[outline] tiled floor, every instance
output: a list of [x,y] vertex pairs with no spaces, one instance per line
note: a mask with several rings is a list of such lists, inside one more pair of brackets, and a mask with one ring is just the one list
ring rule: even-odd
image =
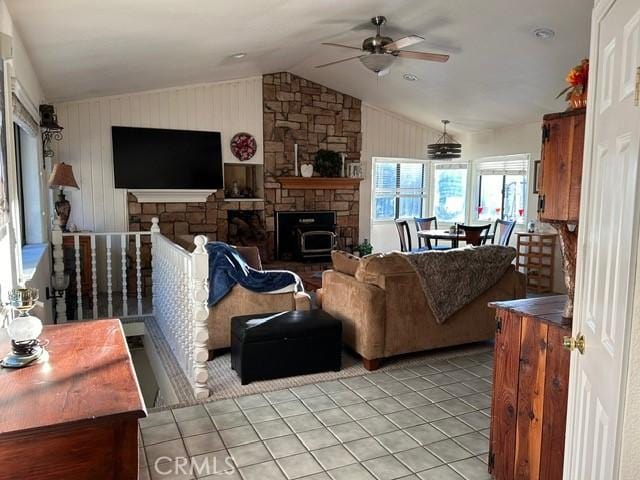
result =
[[488,479],[487,467],[492,359],[490,354],[477,354],[432,362],[427,366],[389,371],[294,388],[153,413],[141,422],[141,479],[164,479],[221,478],[251,480],[303,479],[308,480],[367,480],[420,479],[424,480],[473,479]]

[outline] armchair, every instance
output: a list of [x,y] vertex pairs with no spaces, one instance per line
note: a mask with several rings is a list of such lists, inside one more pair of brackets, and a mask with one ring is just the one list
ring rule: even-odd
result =
[[[308,294],[291,292],[285,293],[269,294],[253,292],[237,284],[221,301],[209,309],[208,325],[209,333],[208,346],[209,350],[221,349],[230,347],[230,334],[231,318],[235,316],[295,310],[311,310],[311,301]],[[262,270],[262,265],[258,247],[244,247],[238,246],[237,249],[251,267]]]

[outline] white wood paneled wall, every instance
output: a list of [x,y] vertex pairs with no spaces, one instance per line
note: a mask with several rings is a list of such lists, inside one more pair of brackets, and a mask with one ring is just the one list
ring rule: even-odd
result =
[[[426,159],[427,144],[434,142],[441,132],[398,115],[364,103],[362,109],[362,129],[363,135],[361,160],[364,164],[365,178],[361,184],[360,191],[360,207],[359,232],[361,241],[365,238],[371,239],[371,205],[372,183],[372,157],[383,157],[419,159]],[[396,235],[394,225],[391,234]]]
[[57,146],[55,161],[63,161],[72,165],[80,190],[68,194],[72,209],[69,225],[74,224],[81,229],[97,232],[118,231],[128,231],[126,191],[114,188],[111,132],[112,125],[142,127],[220,131],[222,135],[223,159],[226,163],[235,160],[230,152],[229,143],[232,136],[239,131],[246,131],[256,136],[258,151],[252,162],[263,163],[262,90],[261,76],[232,81],[197,85],[69,102],[56,105],[59,123],[64,127],[64,138]]

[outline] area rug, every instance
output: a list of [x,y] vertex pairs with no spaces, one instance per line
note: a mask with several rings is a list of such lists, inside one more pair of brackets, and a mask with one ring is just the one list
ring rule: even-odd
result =
[[[369,373],[362,365],[360,358],[344,349],[342,356],[342,370],[338,372],[327,372],[263,381],[257,381],[243,386],[235,372],[230,366],[230,356],[228,352],[220,355],[208,362],[210,397],[200,401],[194,398],[190,384],[178,364],[153,317],[145,319],[147,335],[157,350],[181,405],[187,405],[277,390],[362,375]],[[384,372],[396,369],[425,366],[430,363],[462,356],[491,354],[493,347],[492,342],[483,342],[463,346],[446,348],[398,356],[384,361],[383,366],[375,372]],[[170,405],[160,405],[165,407]]]

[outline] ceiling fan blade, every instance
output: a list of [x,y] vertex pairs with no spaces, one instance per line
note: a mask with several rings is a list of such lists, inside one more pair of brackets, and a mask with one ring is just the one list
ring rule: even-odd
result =
[[399,39],[389,44],[385,45],[385,50],[390,51],[394,51],[411,46],[424,41],[424,38],[416,35],[410,35]]
[[393,52],[393,55],[405,58],[409,58],[428,61],[441,62],[443,63],[449,61],[449,55],[424,52],[408,51],[401,50]]
[[357,56],[349,57],[347,58],[335,61],[320,65],[315,66],[315,68],[321,68],[344,62],[362,57],[365,55],[359,55]]
[[335,47],[346,48],[356,50],[362,51],[360,47],[356,47],[339,44],[335,43],[327,42],[323,42],[322,45],[331,46]]

